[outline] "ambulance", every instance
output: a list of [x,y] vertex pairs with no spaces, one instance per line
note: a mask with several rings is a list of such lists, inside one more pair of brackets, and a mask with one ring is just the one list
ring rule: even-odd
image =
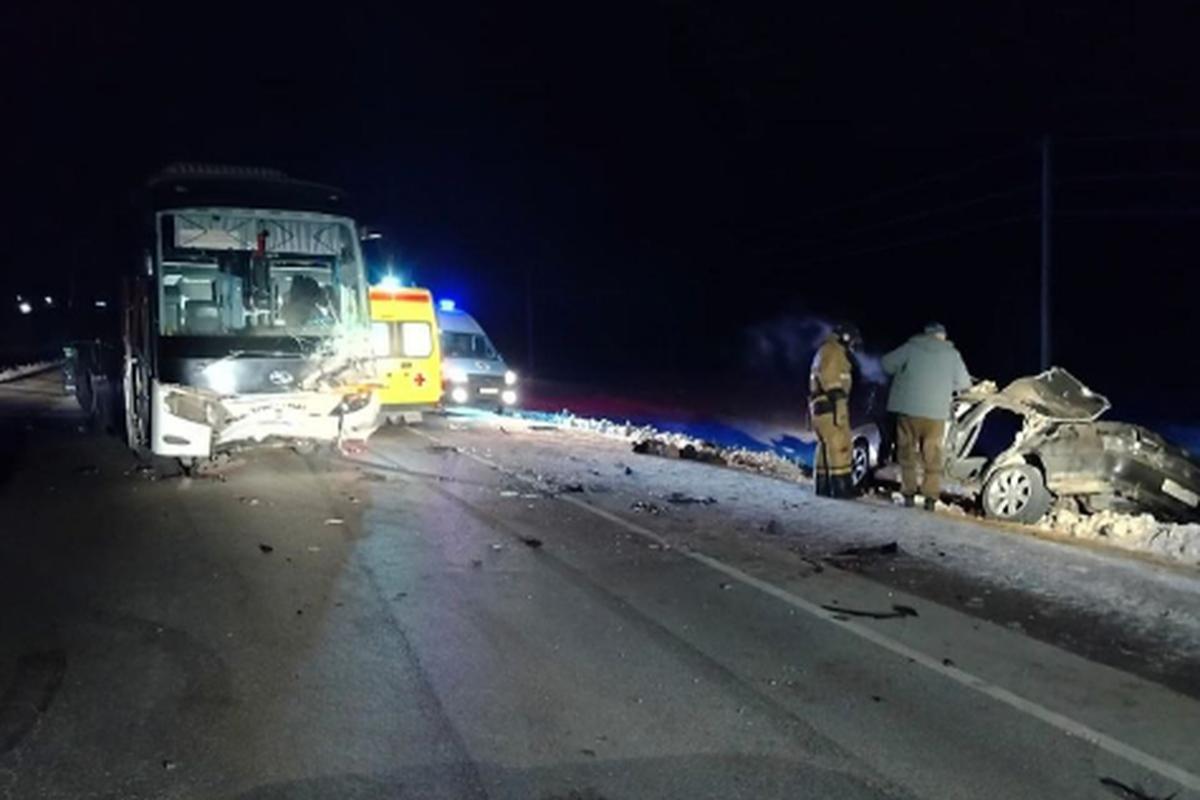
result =
[[469,406],[493,409],[500,412],[514,408],[519,402],[517,374],[510,369],[481,326],[471,315],[457,308],[453,300],[441,299],[436,313],[440,333],[447,406]]
[[433,299],[428,289],[403,286],[393,279],[386,278],[370,290],[371,339],[377,377],[383,384],[378,393],[383,415],[390,421],[404,420],[413,421],[419,420],[421,412],[437,410],[442,394],[441,350]]

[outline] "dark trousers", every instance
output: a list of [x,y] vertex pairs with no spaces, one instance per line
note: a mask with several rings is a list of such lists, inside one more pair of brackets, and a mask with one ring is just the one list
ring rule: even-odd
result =
[[943,439],[945,431],[945,421],[902,415],[897,416],[897,447],[902,476],[902,494],[912,498],[918,491],[918,465],[922,469],[921,492],[926,498],[936,500],[940,495],[944,462]]

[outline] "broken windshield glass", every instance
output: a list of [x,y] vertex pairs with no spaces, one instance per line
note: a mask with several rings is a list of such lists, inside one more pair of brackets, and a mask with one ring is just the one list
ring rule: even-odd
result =
[[357,327],[366,324],[364,296],[365,278],[357,241],[350,220],[315,214],[300,215],[227,209],[208,209],[161,214],[159,227],[160,267],[160,330],[163,336],[330,336],[342,325]]

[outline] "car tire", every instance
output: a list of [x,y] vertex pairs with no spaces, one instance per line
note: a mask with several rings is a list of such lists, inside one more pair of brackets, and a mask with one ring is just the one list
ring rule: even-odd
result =
[[855,491],[865,487],[869,480],[871,471],[870,447],[866,439],[856,439],[852,445],[851,460],[851,483]]
[[988,478],[983,488],[981,502],[985,515],[990,518],[1007,521],[1031,524],[1041,519],[1050,508],[1053,498],[1046,487],[1042,472],[1032,465],[1021,463],[1001,467]]

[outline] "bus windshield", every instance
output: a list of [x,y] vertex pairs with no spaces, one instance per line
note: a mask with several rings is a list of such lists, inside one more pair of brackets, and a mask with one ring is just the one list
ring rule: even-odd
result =
[[158,217],[160,333],[165,336],[329,336],[347,328],[365,328],[368,324],[365,296],[365,274],[354,225],[349,219],[319,214],[214,208],[161,213]]

